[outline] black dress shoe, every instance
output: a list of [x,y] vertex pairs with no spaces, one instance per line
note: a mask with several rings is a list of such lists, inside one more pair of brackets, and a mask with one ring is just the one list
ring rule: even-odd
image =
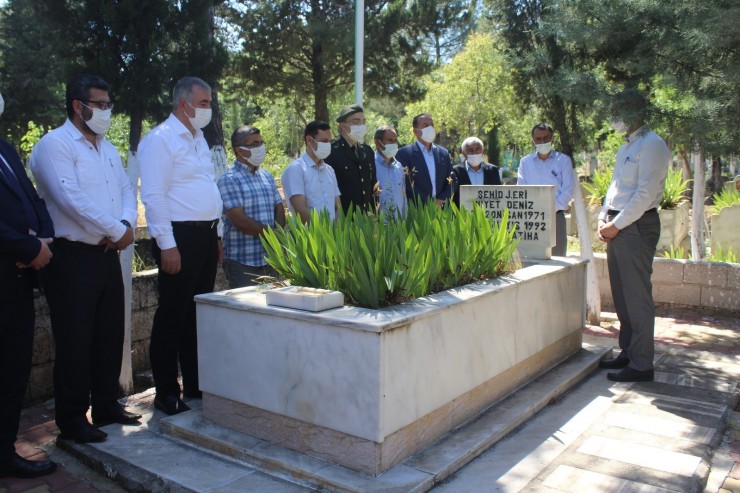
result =
[[629,382],[654,381],[654,370],[641,371],[626,367],[615,373],[608,373],[607,376],[608,380],[618,382]]
[[190,390],[187,389],[183,390],[183,396],[189,398],[202,399],[202,391],[198,390]]
[[0,462],[0,477],[31,478],[35,478],[53,473],[56,469],[56,463],[47,460],[35,461],[30,461],[23,458],[14,453],[12,458],[8,461]]
[[628,365],[630,360],[626,357],[623,357],[621,353],[618,357],[612,358],[604,359],[599,362],[599,368],[606,369],[619,369],[626,368]]
[[154,400],[154,406],[169,415],[175,415],[190,410],[190,408],[176,395],[169,395],[161,396],[157,395]]
[[96,413],[93,411],[92,417],[94,425],[99,427],[114,423],[127,425],[128,424],[140,424],[141,415],[129,412],[116,403],[116,404],[112,406],[105,413]]
[[60,439],[73,440],[78,443],[91,443],[104,442],[108,434],[94,427],[88,423],[86,423],[78,428],[60,430],[61,432],[59,436]]

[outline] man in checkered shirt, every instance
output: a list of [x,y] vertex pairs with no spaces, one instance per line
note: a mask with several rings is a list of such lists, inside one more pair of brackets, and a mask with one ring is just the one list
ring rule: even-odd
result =
[[259,284],[261,276],[277,276],[265,260],[265,250],[260,241],[260,234],[267,229],[285,225],[285,213],[283,203],[272,175],[260,167],[266,157],[266,149],[259,130],[251,126],[245,125],[236,129],[232,135],[231,142],[236,158],[234,165],[218,180],[218,185],[224,205],[224,255],[223,268],[231,289]]

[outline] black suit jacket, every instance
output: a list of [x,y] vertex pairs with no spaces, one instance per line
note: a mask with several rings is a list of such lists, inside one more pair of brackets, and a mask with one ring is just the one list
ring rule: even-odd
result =
[[373,210],[374,203],[374,188],[376,181],[376,175],[373,150],[366,143],[359,143],[359,158],[344,137],[340,136],[332,142],[331,154],[324,161],[334,169],[337,180],[337,184],[341,194],[340,199],[342,207],[345,213],[349,210],[350,203],[365,211]]
[[[454,171],[456,184],[455,191],[453,198],[454,203],[459,207],[460,206],[459,189],[460,185],[472,185],[466,168],[466,164],[461,164],[454,166],[453,171]],[[484,185],[502,185],[502,181],[500,177],[499,168],[496,166],[485,162],[481,164],[483,171]]]
[[396,158],[406,169],[407,174],[406,183],[406,189],[409,200],[418,199],[424,202],[432,198],[447,200],[451,197],[451,187],[450,180],[453,170],[448,150],[440,146],[433,146],[433,152],[435,164],[435,171],[436,197],[432,197],[432,181],[424,157],[416,141],[399,149]]
[[[44,202],[38,195],[31,181],[27,176],[23,165],[15,149],[6,141],[0,139],[0,152],[5,160],[11,167],[20,184],[10,182],[4,173],[0,173],[0,266],[3,276],[15,271],[15,263],[19,261],[25,264],[30,263],[38,254],[41,247],[39,241],[28,233],[31,223],[31,215],[35,214],[38,218],[39,227],[36,236],[43,238],[50,238],[54,236],[53,224]],[[27,210],[19,193],[26,194],[34,210]]]

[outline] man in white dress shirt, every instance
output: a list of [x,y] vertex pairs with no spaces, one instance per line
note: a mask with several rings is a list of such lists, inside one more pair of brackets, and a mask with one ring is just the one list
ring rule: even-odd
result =
[[333,221],[341,207],[340,194],[334,170],[323,161],[331,152],[332,131],[329,124],[319,120],[309,122],[304,131],[305,152],[285,169],[281,179],[284,193],[290,210],[298,214],[302,222],[306,225],[310,220],[310,211],[315,210],[319,211],[326,210]]
[[66,87],[66,106],[68,118],[62,126],[45,135],[33,149],[30,163],[41,197],[45,200],[55,228],[54,257],[46,270],[45,284],[55,345],[54,386],[56,423],[61,432],[60,438],[84,442],[105,441],[106,433],[92,426],[86,418],[87,409],[92,405],[92,420],[98,426],[113,423],[136,424],[141,416],[126,412],[117,401],[120,391],[118,380],[121,368],[124,334],[124,290],[118,252],[132,244],[137,215],[135,190],[125,172],[117,150],[103,135],[110,125],[111,103],[108,84],[99,76],[84,74],[74,78]]
[[181,399],[178,379],[178,360],[183,384],[183,396],[191,398],[200,398],[198,373],[196,325],[194,295],[213,291],[222,246],[216,229],[222,210],[222,201],[215,180],[215,170],[210,150],[201,130],[211,119],[212,90],[208,84],[196,77],[185,77],[177,82],[173,91],[172,112],[167,120],[148,133],[139,146],[139,158],[141,173],[142,200],[146,208],[147,225],[153,240],[152,253],[159,267],[158,279],[159,303],[154,317],[150,347],[150,357],[156,390],[155,406],[171,415],[186,411],[190,408]]
[[617,152],[614,174],[598,219],[598,231],[600,239],[607,243],[607,260],[612,294],[616,312],[620,322],[619,341],[621,352],[616,358],[602,360],[599,367],[620,370],[607,375],[609,380],[625,382],[653,380],[654,338],[655,309],[652,294],[651,276],[653,260],[660,235],[660,221],[657,208],[660,203],[671,158],[671,154],[665,142],[645,125],[648,104],[640,93],[631,88],[616,95],[612,108],[613,116],[612,125],[617,132],[624,134],[626,142]]
[[565,213],[573,197],[574,175],[572,162],[570,157],[552,149],[554,131],[549,125],[541,123],[532,128],[532,141],[536,151],[522,158],[519,165],[517,185],[555,185],[556,226],[556,244],[551,253],[556,256],[565,256],[567,251],[567,237]]

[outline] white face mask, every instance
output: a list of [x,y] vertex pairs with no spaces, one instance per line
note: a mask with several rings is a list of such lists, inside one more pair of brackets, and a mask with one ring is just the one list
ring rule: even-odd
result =
[[619,133],[627,133],[628,129],[627,125],[622,119],[618,118],[613,118],[611,121],[611,125],[614,130]]
[[483,155],[482,153],[480,154],[468,154],[466,157],[467,162],[472,166],[478,166],[483,160]]
[[4,107],[5,105],[4,100],[1,94],[0,95],[0,114],[1,116],[4,111]]
[[394,158],[398,150],[398,144],[388,143],[390,144],[385,144],[385,150],[380,151],[386,158],[390,159]]
[[535,144],[535,146],[538,154],[545,155],[551,152],[552,148],[552,142],[547,142],[549,143]]
[[433,143],[434,140],[436,136],[436,131],[434,127],[433,126],[429,126],[424,128],[423,128],[421,132],[421,140],[428,143]]
[[98,135],[102,135],[110,128],[112,109],[103,110],[96,108],[91,108],[83,104],[87,108],[92,110],[92,115],[90,119],[84,122],[91,131]]
[[314,154],[318,159],[322,160],[329,156],[331,152],[331,143],[325,142],[317,142],[312,137],[313,142],[317,145],[317,148],[313,150]]
[[188,116],[189,121],[194,128],[201,129],[208,125],[210,123],[212,116],[212,108],[196,108],[186,101],[189,106],[195,110],[195,116],[193,117]]
[[348,135],[353,141],[357,142],[362,141],[366,133],[366,125],[356,125],[350,126],[350,131]]
[[249,158],[246,158],[249,164],[258,167],[264,162],[266,155],[266,148],[264,144],[255,148],[239,147],[240,149],[248,151],[251,153]]

